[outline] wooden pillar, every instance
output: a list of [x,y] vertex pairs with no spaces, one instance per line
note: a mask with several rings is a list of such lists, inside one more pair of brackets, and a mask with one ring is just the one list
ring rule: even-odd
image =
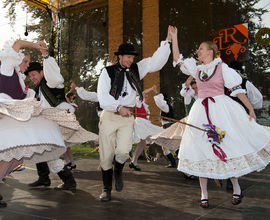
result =
[[119,45],[123,43],[123,0],[108,0],[108,47],[109,57],[109,61],[112,61],[114,56],[114,52],[118,50]]
[[[143,42],[143,56],[144,58],[152,56],[155,51],[159,46],[159,0],[142,0],[142,20]],[[153,73],[148,73],[146,77],[145,77],[143,81],[144,85],[144,89],[151,88],[154,84],[157,85],[158,91],[160,91],[160,74],[159,72],[155,72]],[[148,101],[150,113],[155,115],[160,114],[160,110],[159,109],[155,104],[153,98],[154,94],[153,92],[149,94],[149,101]],[[156,118],[150,118],[152,123],[159,125],[160,125],[160,119],[155,117]]]

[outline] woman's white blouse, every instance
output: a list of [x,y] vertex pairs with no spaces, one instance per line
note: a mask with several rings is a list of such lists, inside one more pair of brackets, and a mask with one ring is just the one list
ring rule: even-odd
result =
[[90,92],[86,90],[82,87],[77,87],[75,88],[78,95],[82,100],[90,101],[94,102],[98,102],[98,100],[97,93],[95,92]]
[[[207,73],[208,77],[210,77],[213,73],[215,69],[216,65],[222,62],[223,61],[219,58],[214,59],[211,63],[207,64],[205,64],[197,65],[195,59],[191,58],[188,58],[180,62],[180,69],[185,71],[183,72],[186,73],[184,74],[191,75],[195,78],[197,71],[201,71]],[[229,67],[228,68],[228,64],[222,63],[222,71],[224,82],[224,86],[230,89],[236,88],[238,86],[242,83],[242,79],[240,75],[233,69]],[[243,89],[239,88],[232,91],[231,96],[235,96],[240,93],[245,93],[247,92]]]

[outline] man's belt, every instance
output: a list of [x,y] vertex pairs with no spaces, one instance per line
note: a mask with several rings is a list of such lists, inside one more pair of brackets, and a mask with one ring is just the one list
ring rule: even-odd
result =
[[[135,107],[131,107],[121,106],[126,108],[129,109],[130,112],[135,113]],[[115,114],[119,114],[119,112],[115,112]]]

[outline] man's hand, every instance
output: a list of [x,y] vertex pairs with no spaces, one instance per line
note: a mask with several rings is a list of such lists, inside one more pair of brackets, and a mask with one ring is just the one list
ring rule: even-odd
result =
[[158,86],[154,85],[153,84],[152,89],[156,95],[158,93],[157,88],[157,87]]
[[124,117],[128,117],[132,116],[132,112],[127,108],[123,106],[121,106],[118,112],[120,115]]

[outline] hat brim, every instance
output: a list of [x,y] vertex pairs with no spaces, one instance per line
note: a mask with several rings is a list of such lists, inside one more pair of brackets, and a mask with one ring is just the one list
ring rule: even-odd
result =
[[118,52],[114,52],[114,53],[116,56],[121,55],[131,55],[138,56],[139,53],[136,51],[116,51]]
[[43,70],[43,69],[42,65],[41,68],[33,68],[27,69],[24,73],[26,76],[30,73],[28,72],[35,71],[39,71]]

